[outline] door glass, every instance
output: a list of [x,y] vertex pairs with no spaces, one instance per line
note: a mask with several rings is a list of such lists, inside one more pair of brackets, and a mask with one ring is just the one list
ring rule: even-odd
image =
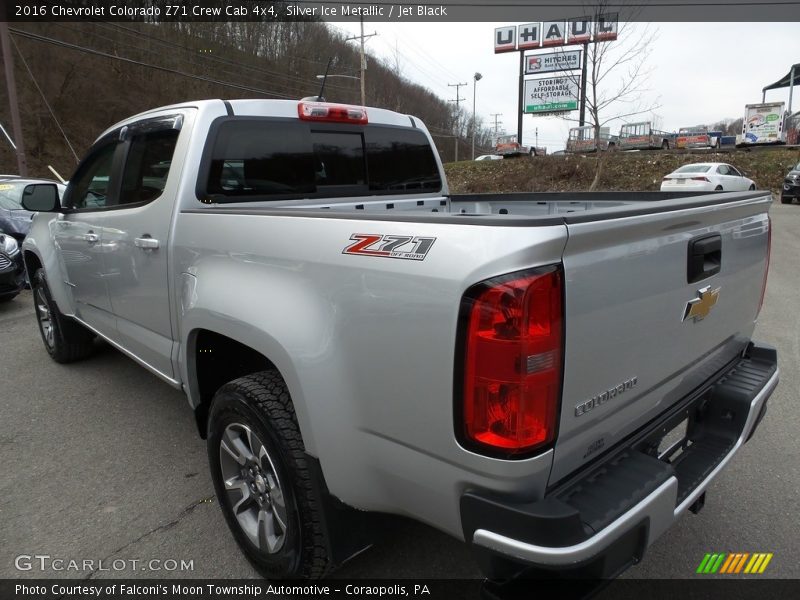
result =
[[150,202],[160,196],[165,187],[177,140],[179,131],[174,129],[163,130],[133,135],[131,141],[122,178],[122,185],[119,204],[130,204]]
[[113,204],[109,196],[110,188],[110,178],[114,154],[117,144],[116,140],[98,149],[83,163],[74,177],[71,184],[73,187],[70,193],[72,207],[78,209],[104,208]]

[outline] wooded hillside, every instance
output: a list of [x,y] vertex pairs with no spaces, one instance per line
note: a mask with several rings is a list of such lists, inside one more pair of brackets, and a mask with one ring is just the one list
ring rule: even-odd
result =
[[[358,77],[360,57],[355,43],[345,41],[345,33],[321,22],[265,23],[73,23],[11,24],[12,49],[30,175],[51,177],[46,165],[52,165],[65,177],[69,177],[77,161],[47,106],[47,102],[79,158],[99,134],[114,122],[147,109],[188,100],[212,98],[298,98],[318,94],[320,82],[315,76],[324,73],[329,59],[334,59],[329,73]],[[462,109],[457,113],[452,106],[425,88],[403,78],[388,64],[369,56],[366,83],[366,104],[417,115],[429,126],[444,161],[454,160],[454,131],[460,132],[459,154],[462,158],[470,153],[471,116]],[[329,78],[324,92],[328,101],[360,104],[360,92],[358,79]],[[0,137],[0,173],[17,173],[17,160],[7,141]],[[0,95],[0,122],[11,135],[11,119],[5,84]],[[488,130],[479,130],[477,146],[492,146]]]

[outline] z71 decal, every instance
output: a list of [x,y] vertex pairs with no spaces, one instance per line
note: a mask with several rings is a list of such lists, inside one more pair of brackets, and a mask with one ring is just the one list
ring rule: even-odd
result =
[[343,254],[346,254],[420,261],[424,260],[436,239],[435,237],[418,237],[395,235],[365,234],[352,234],[350,240],[355,242],[343,249]]

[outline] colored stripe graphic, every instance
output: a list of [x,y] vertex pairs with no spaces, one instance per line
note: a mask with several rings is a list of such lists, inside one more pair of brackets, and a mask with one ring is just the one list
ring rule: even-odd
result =
[[731,565],[732,565],[735,559],[738,555],[732,553],[728,555],[728,556],[719,572],[722,573],[728,573]]
[[771,553],[706,553],[701,562],[697,568],[696,573],[701,574],[738,574],[742,573],[749,574],[760,574],[764,572],[775,554]]
[[711,568],[709,572],[713,574],[717,572],[726,556],[726,554],[724,553],[720,553],[717,559]]
[[736,567],[735,573],[740,573],[746,561],[750,555],[749,553],[743,553]]
[[711,554],[707,553],[706,553],[703,559],[698,567],[696,571],[696,573],[704,573],[705,568],[711,557]]
[[762,563],[758,572],[759,574],[764,572],[767,566],[771,560],[774,554],[772,553],[767,553],[763,562]]

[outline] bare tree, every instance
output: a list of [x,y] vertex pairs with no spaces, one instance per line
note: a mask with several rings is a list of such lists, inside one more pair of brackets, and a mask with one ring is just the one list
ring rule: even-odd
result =
[[[661,106],[657,103],[645,101],[645,94],[648,90],[648,79],[654,68],[647,65],[653,43],[659,33],[649,24],[636,23],[636,10],[624,15],[620,13],[616,41],[592,42],[584,46],[587,54],[586,109],[586,124],[593,126],[595,144],[599,152],[602,128],[614,120],[622,120],[652,112]],[[616,9],[609,8],[607,0],[598,0],[587,7],[586,14],[593,16],[596,22],[601,15],[613,14]],[[602,173],[603,159],[598,155],[596,174],[589,190],[594,190],[598,184]],[[568,71],[565,77],[580,88],[581,71]],[[578,123],[578,119],[569,114],[561,118]]]

